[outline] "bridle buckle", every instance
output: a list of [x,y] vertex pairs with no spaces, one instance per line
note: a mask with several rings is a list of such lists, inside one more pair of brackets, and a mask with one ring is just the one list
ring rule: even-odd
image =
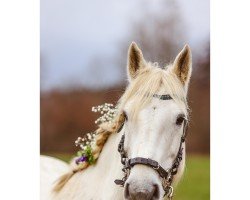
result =
[[160,166],[158,162],[156,167],[153,167],[153,169],[157,170],[161,167]]

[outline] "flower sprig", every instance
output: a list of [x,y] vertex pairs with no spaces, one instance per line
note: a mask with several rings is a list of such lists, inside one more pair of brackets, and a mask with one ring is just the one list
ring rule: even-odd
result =
[[94,162],[94,158],[92,152],[92,146],[94,145],[95,141],[96,133],[94,132],[93,132],[85,134],[83,137],[78,137],[76,141],[75,140],[75,145],[80,147],[82,149],[77,152],[77,154],[78,158],[75,161],[77,165],[84,162],[88,162],[89,164],[93,164]]
[[[81,163],[88,162],[88,164],[94,164],[95,162],[95,160],[92,151],[93,153],[93,146],[95,145],[96,133],[97,132],[91,132],[86,134],[82,137],[78,137],[76,141],[75,140],[75,145],[80,147],[80,149],[77,153],[77,158],[74,162],[78,165],[80,165]],[[111,123],[115,117],[115,116],[117,112],[117,106],[116,108],[113,104],[105,103],[105,104],[94,107],[92,107],[92,111],[95,112],[99,112],[102,116],[98,118],[95,122],[96,124],[100,124],[106,122]]]
[[78,157],[79,156],[76,160],[77,161],[75,161],[77,165],[84,162],[88,162],[90,164],[94,164],[95,160],[94,161],[94,157],[92,153],[92,149],[90,145],[87,145],[85,149],[84,147],[84,149],[77,152]]
[[79,147],[84,150],[85,147],[86,149],[86,146],[91,146],[95,143],[94,142],[96,135],[96,133],[95,132],[91,132],[86,134],[82,137],[78,137],[76,141],[75,140],[75,145],[77,146],[81,146]]
[[95,122],[97,124],[98,124],[102,123],[107,122],[111,123],[115,116],[117,112],[117,106],[116,108],[113,104],[105,103],[105,104],[94,107],[92,107],[92,111],[94,112],[98,112],[103,115],[102,116],[98,118]]

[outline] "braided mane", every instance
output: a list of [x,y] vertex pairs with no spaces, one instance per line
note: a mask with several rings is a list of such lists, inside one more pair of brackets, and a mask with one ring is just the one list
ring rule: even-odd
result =
[[[95,160],[97,160],[102,150],[104,145],[106,142],[108,138],[112,133],[116,133],[120,128],[124,122],[125,118],[124,114],[122,113],[120,113],[116,118],[113,123],[106,123],[100,124],[98,129],[95,131],[97,135],[96,138],[95,144],[93,148],[93,153],[92,151]],[[73,166],[72,170],[65,174],[60,177],[59,178],[56,183],[53,189],[54,192],[59,192],[73,175],[76,173],[85,169],[89,166],[89,163],[88,162],[84,162],[81,166],[80,168],[76,165]]]

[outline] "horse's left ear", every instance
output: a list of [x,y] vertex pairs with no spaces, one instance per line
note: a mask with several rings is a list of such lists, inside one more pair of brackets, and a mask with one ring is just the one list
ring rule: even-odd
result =
[[189,46],[187,45],[185,45],[181,52],[178,54],[173,64],[173,68],[174,72],[177,76],[181,82],[186,88],[188,84],[191,76],[192,68],[192,59],[191,50]]

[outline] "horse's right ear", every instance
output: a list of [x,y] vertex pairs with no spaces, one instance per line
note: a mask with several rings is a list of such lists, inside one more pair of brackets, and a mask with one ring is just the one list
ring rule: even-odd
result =
[[127,70],[129,80],[131,80],[135,79],[139,69],[143,68],[145,65],[145,60],[144,60],[142,52],[139,48],[135,42],[132,42],[129,48],[128,53]]

